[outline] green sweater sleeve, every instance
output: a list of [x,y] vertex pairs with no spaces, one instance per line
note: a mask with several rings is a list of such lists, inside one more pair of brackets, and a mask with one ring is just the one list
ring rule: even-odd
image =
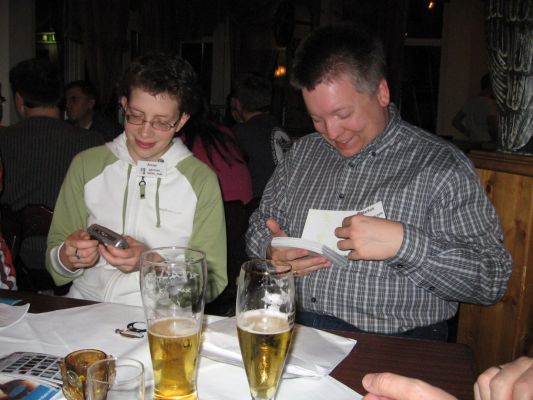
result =
[[206,303],[213,301],[223,290],[227,284],[226,232],[225,225],[224,208],[217,177],[208,167],[202,164],[195,158],[189,157],[177,165],[180,171],[187,176],[198,199],[196,207],[192,234],[189,244],[190,248],[198,249],[206,253],[207,258],[208,278],[206,293]]
[[69,235],[77,230],[86,229],[88,212],[84,200],[84,189],[86,183],[101,171],[102,165],[110,163],[114,161],[114,157],[108,155],[109,153],[105,146],[99,146],[82,152],[75,156],[68,170],[59,193],[54,210],[54,215],[47,239],[46,268],[51,275],[56,285],[63,285],[70,282],[78,275],[66,274],[64,275],[60,273],[61,268],[54,268],[53,250],[62,244]]

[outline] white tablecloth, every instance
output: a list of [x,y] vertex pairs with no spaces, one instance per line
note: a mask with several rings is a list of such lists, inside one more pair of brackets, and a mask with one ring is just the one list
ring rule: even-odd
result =
[[[81,307],[55,311],[47,313],[35,314],[28,313],[23,319],[11,326],[0,330],[0,357],[16,351],[31,351],[63,356],[72,351],[84,348],[96,348],[115,356],[125,356],[137,359],[144,363],[146,367],[148,384],[152,382],[151,364],[147,338],[139,339],[125,338],[115,333],[115,328],[125,328],[128,323],[135,321],[144,321],[144,315],[141,307],[104,303]],[[242,368],[201,357],[199,366],[198,385],[199,398],[203,400],[248,399],[249,393],[245,373]],[[329,376],[317,377],[319,378],[305,377],[282,380],[276,400],[303,398],[307,400],[330,398],[335,399],[362,399],[359,394]],[[218,317],[207,317],[207,323],[219,319]]]

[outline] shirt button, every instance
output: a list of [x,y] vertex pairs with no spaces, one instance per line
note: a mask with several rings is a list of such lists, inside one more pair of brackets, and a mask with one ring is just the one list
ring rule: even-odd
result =
[[345,194],[343,193],[341,193],[337,196],[341,199],[343,199],[345,196]]
[[311,297],[311,301],[312,303],[316,303],[317,299],[315,297]]
[[376,152],[374,151],[372,151],[371,154],[374,158],[376,156]]
[[435,289],[435,287],[434,286],[430,286],[429,289],[430,291],[434,291]]
[[398,269],[402,269],[404,267],[403,264],[398,264],[397,267]]
[[354,168],[355,164],[353,162],[349,162],[348,166],[351,168]]

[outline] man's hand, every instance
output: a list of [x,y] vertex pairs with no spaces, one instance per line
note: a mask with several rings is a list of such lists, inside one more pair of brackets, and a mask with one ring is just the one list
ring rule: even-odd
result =
[[479,376],[474,386],[475,400],[520,400],[533,399],[533,358],[529,357],[521,357],[511,362],[498,367],[491,367]]
[[[299,276],[324,268],[331,267],[331,262],[324,257],[323,256],[309,257],[310,252],[304,249],[284,248],[274,248],[269,246],[268,252],[272,260],[285,262],[290,264],[294,275]],[[270,218],[265,222],[273,237],[287,237],[286,233],[281,229],[279,224],[275,219]]]
[[354,260],[384,260],[395,256],[398,252],[401,246],[403,239],[403,226],[401,223],[380,218],[361,215],[346,217],[342,223],[342,227],[335,228],[335,234],[340,240],[337,245],[340,250],[350,250],[348,258]]
[[82,230],[77,230],[68,236],[60,250],[59,257],[64,266],[73,271],[77,269],[92,267],[97,261],[99,257],[98,246],[98,241],[90,239],[90,235],[86,232]]
[[129,247],[125,249],[109,246],[99,245],[100,254],[106,259],[108,263],[114,266],[121,271],[125,273],[130,273],[139,269],[139,263],[142,252],[147,249],[145,245],[129,236],[125,236]]
[[368,391],[367,395],[363,397],[363,400],[457,400],[455,397],[444,391],[421,380],[406,377],[392,373],[386,372],[365,375],[362,381],[363,387]]

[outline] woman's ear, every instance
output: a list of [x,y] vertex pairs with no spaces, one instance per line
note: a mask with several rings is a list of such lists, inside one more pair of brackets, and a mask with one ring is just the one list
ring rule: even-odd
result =
[[125,96],[121,96],[120,99],[120,103],[124,111],[126,110],[127,106],[127,98]]
[[190,114],[186,113],[183,113],[180,117],[179,121],[178,122],[175,127],[176,127],[176,131],[174,132],[178,132],[185,124],[189,119],[190,118]]

